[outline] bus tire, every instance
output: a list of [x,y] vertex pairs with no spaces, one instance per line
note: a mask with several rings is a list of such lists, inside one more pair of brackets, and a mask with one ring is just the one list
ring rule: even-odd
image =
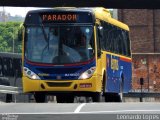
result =
[[92,101],[95,102],[101,102],[102,100],[102,93],[100,92],[96,92],[92,94]]
[[120,97],[118,93],[106,93],[105,96],[105,102],[119,102],[120,101]]
[[114,98],[114,102],[121,102],[121,98],[119,94],[118,94],[114,96],[115,100]]
[[104,97],[105,95],[105,102],[112,102],[113,100],[112,99],[112,95],[109,93],[105,93]]
[[34,96],[36,103],[44,103],[46,100],[46,95],[42,93],[34,93]]
[[106,90],[106,74],[105,73],[107,72],[104,71],[102,84],[102,92],[103,90],[102,97],[102,102],[105,102],[105,98]]
[[121,78],[120,89],[119,98],[119,102],[123,102],[124,100],[123,101],[124,97],[123,91],[124,87],[124,75],[122,74]]

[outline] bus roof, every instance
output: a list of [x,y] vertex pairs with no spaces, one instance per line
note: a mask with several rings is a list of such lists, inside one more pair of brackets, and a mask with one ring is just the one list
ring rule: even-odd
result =
[[76,12],[81,11],[89,11],[93,13],[94,13],[95,17],[96,18],[97,18],[104,21],[114,25],[121,28],[121,29],[125,29],[125,30],[129,31],[129,27],[125,24],[111,17],[111,15],[109,11],[109,10],[106,9],[102,7],[82,7],[78,8],[74,7],[56,7],[49,9],[45,9],[35,10],[29,11],[29,13],[33,13],[42,12],[46,11],[46,12],[55,10],[53,11],[78,11]]
[[95,8],[93,9],[95,14],[95,17],[99,19],[114,25],[121,28],[126,30],[129,31],[129,27],[125,24],[111,17],[111,15],[109,11],[109,10],[106,9],[102,7],[97,7],[99,8]]

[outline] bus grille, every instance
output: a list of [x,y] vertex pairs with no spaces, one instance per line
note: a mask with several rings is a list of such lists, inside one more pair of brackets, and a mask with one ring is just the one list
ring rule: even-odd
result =
[[68,82],[62,83],[63,82],[56,83],[58,82],[54,83],[56,82],[47,82],[47,85],[50,87],[69,87],[70,86],[72,82]]

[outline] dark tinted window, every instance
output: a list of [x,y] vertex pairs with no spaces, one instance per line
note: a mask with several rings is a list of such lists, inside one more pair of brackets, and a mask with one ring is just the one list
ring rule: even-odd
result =
[[127,56],[131,56],[131,52],[130,48],[131,50],[130,45],[129,33],[127,31],[125,32],[126,36],[127,48],[127,52],[128,50],[127,55]]
[[130,50],[130,44],[129,35],[128,31],[122,29],[108,23],[104,22],[102,22],[103,30],[104,34],[103,32],[103,38],[101,42],[102,42],[102,49],[108,51],[118,54],[125,55],[125,56],[129,56],[131,55]]

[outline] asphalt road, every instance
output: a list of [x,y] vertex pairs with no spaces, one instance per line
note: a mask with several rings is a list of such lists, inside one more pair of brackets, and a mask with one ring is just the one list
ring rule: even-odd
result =
[[[131,119],[127,117],[133,117],[133,119],[131,120],[160,120],[160,104],[158,103],[87,103],[67,104],[47,103],[40,104],[36,103],[0,103],[0,112],[1,116],[0,119],[5,120],[8,118],[16,120],[50,120],[48,119],[57,120],[113,120],[127,120]],[[139,117],[139,119],[137,118],[135,117]],[[131,115],[133,116],[128,116]]]

